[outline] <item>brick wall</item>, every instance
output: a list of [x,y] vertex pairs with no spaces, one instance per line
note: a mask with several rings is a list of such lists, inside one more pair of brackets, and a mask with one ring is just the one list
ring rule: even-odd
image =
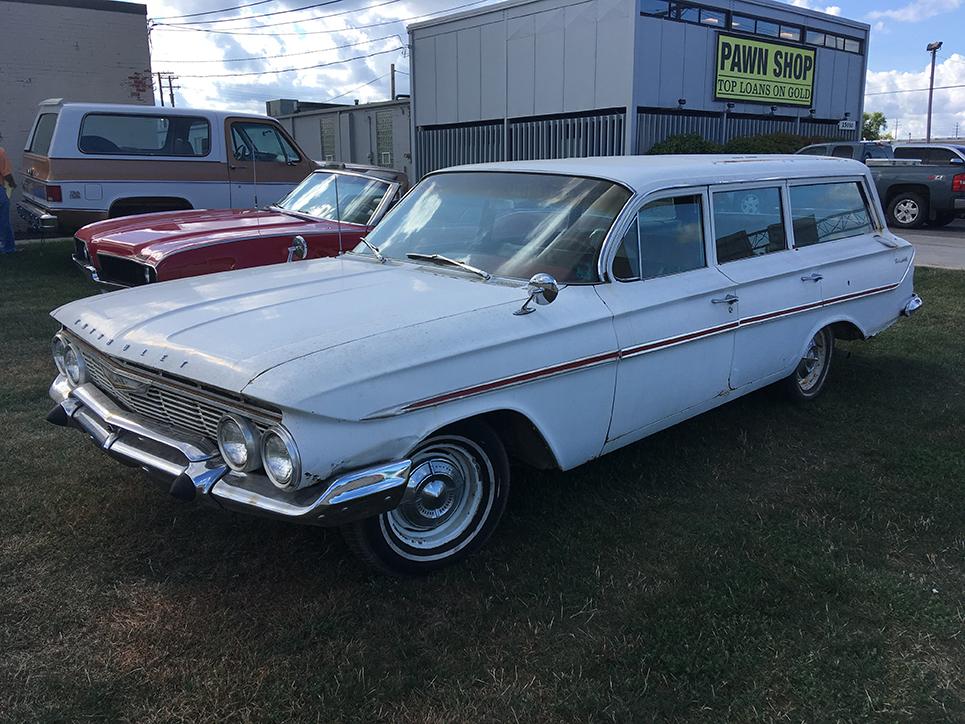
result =
[[[50,0],[51,4],[0,0],[0,141],[18,174],[24,146],[41,100],[61,97],[65,101],[155,104],[150,83],[150,58],[144,6],[99,0]],[[14,212],[13,219],[15,229],[22,231],[24,226]],[[20,197],[15,193],[12,204]]]

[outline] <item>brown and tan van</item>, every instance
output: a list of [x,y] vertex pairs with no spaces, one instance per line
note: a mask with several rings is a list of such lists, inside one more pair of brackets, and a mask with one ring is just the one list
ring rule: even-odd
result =
[[208,208],[247,208],[270,205],[282,198],[317,166],[275,120],[262,115],[210,110],[129,105],[65,103],[55,99],[42,102],[25,150],[22,167],[23,200],[17,205],[19,214],[35,228],[71,233],[92,221],[156,211]]

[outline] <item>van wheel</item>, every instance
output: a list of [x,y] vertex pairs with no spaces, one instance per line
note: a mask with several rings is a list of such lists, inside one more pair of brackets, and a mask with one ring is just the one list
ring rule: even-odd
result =
[[509,493],[510,473],[507,455],[499,438],[489,426],[478,421],[448,428],[421,443],[411,455],[412,465],[408,487],[402,502],[398,507],[381,515],[344,526],[342,532],[349,546],[363,560],[380,571],[393,575],[422,575],[458,561],[478,550],[493,532],[505,508]]
[[804,355],[794,371],[784,382],[785,390],[793,400],[801,402],[812,400],[819,395],[825,384],[830,367],[834,346],[834,337],[830,327],[825,327],[812,338]]
[[912,192],[900,192],[892,198],[887,210],[889,225],[901,228],[919,228],[927,218],[927,205],[920,194]]

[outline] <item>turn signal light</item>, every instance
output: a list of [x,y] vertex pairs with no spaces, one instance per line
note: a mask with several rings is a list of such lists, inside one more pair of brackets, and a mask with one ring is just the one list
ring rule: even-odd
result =
[[965,174],[958,174],[953,177],[952,184],[952,192],[965,192]]
[[58,185],[49,185],[45,187],[45,193],[46,201],[51,202],[62,202],[62,188]]

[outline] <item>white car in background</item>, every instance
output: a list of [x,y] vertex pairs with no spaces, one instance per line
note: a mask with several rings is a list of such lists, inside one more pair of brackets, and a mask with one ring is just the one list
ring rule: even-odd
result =
[[913,289],[913,248],[886,230],[867,167],[855,161],[811,157],[653,156],[500,163],[447,169],[424,178],[352,252],[339,257],[237,271],[141,287],[69,303],[52,313],[63,326],[52,344],[58,375],[52,386],[51,422],[81,428],[112,456],[164,479],[175,496],[302,523],[341,526],[361,557],[387,572],[424,573],[476,551],[493,531],[507,502],[511,457],[534,466],[566,470],[761,387],[779,380],[796,400],[812,400],[825,386],[836,338],[869,339],[922,304]]

